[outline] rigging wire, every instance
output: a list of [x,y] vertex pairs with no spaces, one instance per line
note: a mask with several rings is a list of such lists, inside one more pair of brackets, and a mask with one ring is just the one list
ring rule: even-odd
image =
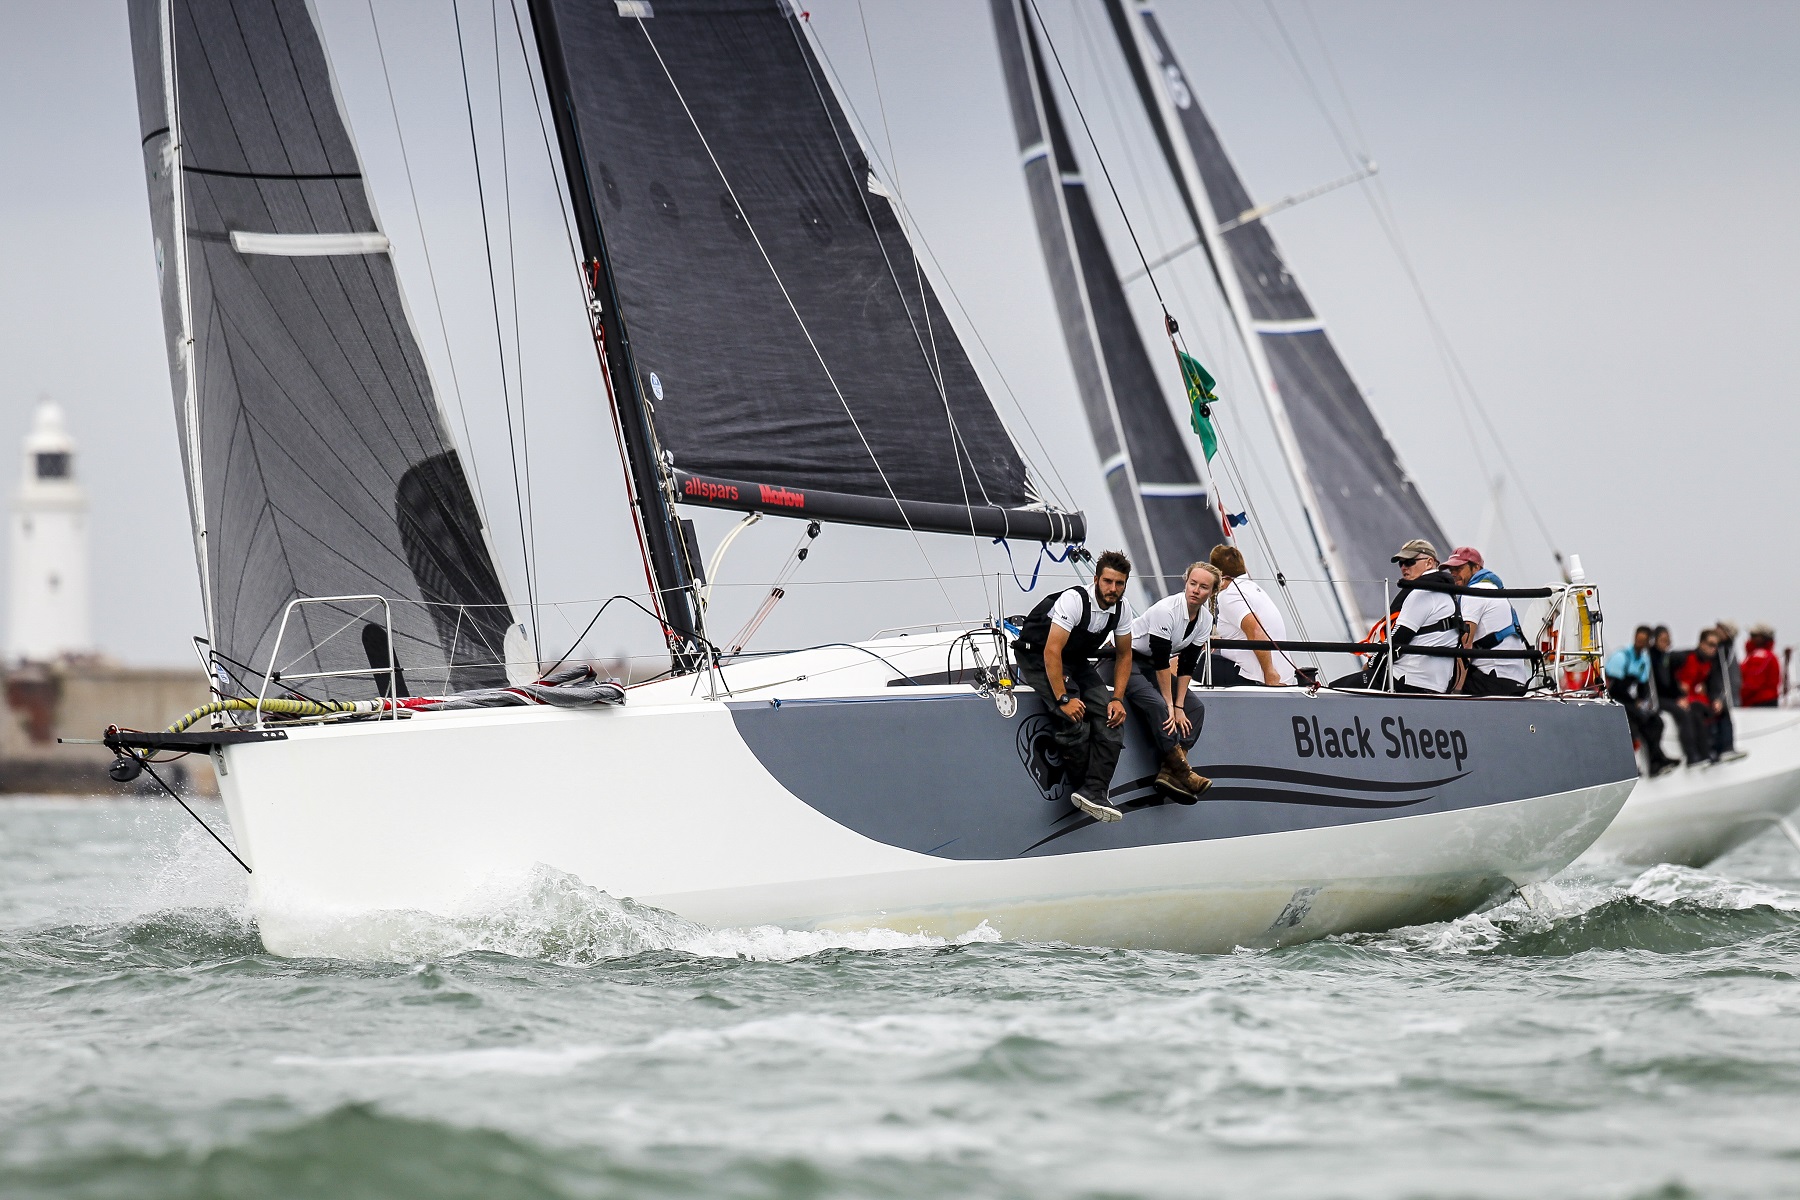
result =
[[1167,315],[1167,305],[1139,241],[1138,237],[1089,124],[1086,115],[1037,6],[1037,0],[1027,0],[1068,94],[1080,120],[1084,131],[1129,235],[1135,252],[1144,269],[1146,279],[1150,282],[1159,304]]
[[[917,255],[908,250],[913,262],[916,284],[919,290],[921,317],[925,323],[925,336],[921,339],[917,323],[913,321],[905,293],[877,224],[866,186],[856,186],[856,192],[881,252],[891,280],[912,328],[943,406],[952,443],[952,454],[956,463],[960,488],[969,522],[969,534],[979,570],[986,574],[981,552],[981,541],[976,531],[964,464],[965,456],[973,464],[948,398],[935,332],[931,319],[928,295]],[[901,223],[902,239],[906,238],[905,222],[901,217],[897,196],[901,193],[897,157],[894,152],[891,131],[888,126],[885,106],[862,3],[858,0],[858,11],[870,67],[888,146],[896,199],[893,204],[896,217]],[[800,28],[791,24],[817,96],[829,115],[830,106],[812,66]],[[847,165],[854,170],[854,163],[837,127],[837,121],[832,120],[834,138]],[[978,474],[975,482],[985,502],[993,505]]]
[[505,348],[500,317],[490,229],[480,157],[460,14],[460,0],[451,0],[458,44],[459,60],[475,170],[497,350],[499,357],[502,395],[511,457],[516,507],[520,526],[521,550],[525,568],[528,605],[532,614],[532,632],[535,658],[541,659],[536,604],[534,565],[531,559],[511,405],[510,389],[507,381]]
[[368,12],[380,63],[404,173],[407,181],[416,226],[419,232],[422,254],[451,376],[452,389],[463,431],[463,444],[468,456],[468,466],[483,513],[489,511],[467,418],[467,410],[460,387],[460,380],[425,228],[405,138],[398,114],[394,91],[373,0],[367,0]]
[[[914,248],[923,250],[932,263],[937,280],[952,299],[968,330],[975,340],[1036,445],[1054,480],[1054,487],[1046,486],[1037,492],[1040,501],[1046,491],[1061,508],[1073,510],[1072,491],[1061,473],[1030,416],[960,296],[902,196],[895,195],[894,206],[914,232]],[[822,39],[815,39],[815,46],[838,95],[847,97],[848,91]],[[874,148],[875,142],[859,111],[846,100],[845,111],[861,132],[862,143]],[[1033,461],[1024,454],[1008,428],[1007,433],[1031,475],[1035,476]],[[891,175],[896,174],[876,150],[872,160]],[[1051,481],[1032,478],[1031,483],[1048,485]]]
[[[1539,531],[1560,569],[1564,566],[1564,557],[1508,449],[1435,310],[1403,240],[1384,181],[1376,175],[1372,189],[1365,193],[1377,223],[1404,273],[1425,318],[1430,334],[1461,410],[1471,407],[1480,419],[1506,470],[1511,474]],[[1358,153],[1335,120],[1273,0],[1263,1],[1309,94],[1324,119],[1342,153],[1353,165],[1366,160],[1366,155]],[[1311,6],[1301,2],[1326,66],[1352,128],[1357,146],[1367,146],[1363,132]],[[1474,445],[1477,458],[1483,458],[1479,444]],[[1468,423],[1466,411],[1461,414],[1466,427]],[[1469,429],[1472,445],[1478,441]]]
[[952,611],[960,620],[960,611],[944,584],[886,473],[863,432],[861,426],[766,249],[752,222],[739,201],[730,181],[661,54],[643,18],[637,17],[636,21],[708,156],[734,207],[743,218],[745,225],[807,342],[877,471],[905,526]]
[[[550,176],[580,297],[589,314],[589,327],[601,368],[602,382],[608,398],[607,407],[615,436],[615,443],[622,469],[621,482],[637,540],[649,598],[660,614],[662,599],[655,583],[638,507],[632,491],[627,451],[617,408],[613,395],[611,377],[605,366],[603,334],[589,305],[591,294],[571,218],[572,199],[565,193],[564,180],[556,165],[558,157],[550,142],[543,104],[549,99],[546,85],[542,101],[532,67],[533,57],[526,45],[517,0],[509,0],[520,57],[532,92],[533,106],[545,151],[544,161]],[[670,629],[665,621],[665,633]]]
[[[1097,140],[1035,0],[1027,0],[1079,119],[1143,269],[1144,276],[1150,283],[1164,317],[1164,325],[1172,348],[1179,357],[1188,350],[1178,324],[1169,313],[1168,306],[1108,167]],[[1273,567],[1288,607],[1298,627],[1304,630],[1304,621],[1292,596],[1278,558],[1262,527],[1262,522],[1221,430],[1214,426],[1242,499],[1251,515],[1253,534]],[[1213,497],[1214,503],[1220,503],[1219,497]]]
[[[518,396],[520,441],[524,467],[524,494],[526,538],[532,565],[532,579],[541,579],[535,536],[535,507],[530,456],[526,393],[523,377],[523,357],[519,309],[517,268],[510,186],[509,153],[498,18],[498,0],[489,0],[494,56],[495,82],[500,146],[509,279],[509,293],[513,322],[514,370]],[[537,657],[542,658],[537,612],[534,595],[532,613],[532,628]]]

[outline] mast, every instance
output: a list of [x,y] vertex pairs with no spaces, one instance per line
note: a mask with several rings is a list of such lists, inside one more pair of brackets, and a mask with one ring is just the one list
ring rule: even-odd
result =
[[694,584],[698,573],[690,558],[690,539],[676,513],[674,482],[658,451],[649,404],[639,384],[612,267],[594,198],[593,184],[573,114],[570,86],[552,4],[547,0],[528,0],[542,71],[563,160],[582,256],[582,274],[590,295],[590,313],[608,383],[609,394],[625,446],[634,517],[645,546],[676,672],[695,670],[700,661],[696,635],[700,630]]
[[[1136,3],[1138,20],[1131,20],[1124,11],[1125,0],[1106,0],[1108,12],[1160,144],[1169,160],[1186,207],[1229,308],[1297,490],[1317,552],[1349,634],[1354,636],[1374,618],[1359,607],[1350,583],[1352,576],[1323,513],[1319,490],[1300,445],[1237,272],[1226,267],[1232,261],[1190,142],[1182,135],[1179,109],[1194,102],[1178,65],[1166,58],[1151,39],[1146,24],[1152,18],[1149,4]],[[1179,104],[1171,90],[1179,86],[1186,103]]]

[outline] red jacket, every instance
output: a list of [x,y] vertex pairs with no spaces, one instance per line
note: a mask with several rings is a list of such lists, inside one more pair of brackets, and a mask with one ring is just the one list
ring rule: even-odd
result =
[[1779,662],[1769,646],[1758,643],[1749,650],[1741,666],[1741,703],[1745,706],[1773,705],[1778,702],[1781,685],[1781,671]]
[[1676,679],[1682,690],[1684,699],[1691,703],[1709,707],[1713,699],[1707,687],[1717,659],[1704,657],[1699,652],[1690,652],[1684,657],[1676,671]]

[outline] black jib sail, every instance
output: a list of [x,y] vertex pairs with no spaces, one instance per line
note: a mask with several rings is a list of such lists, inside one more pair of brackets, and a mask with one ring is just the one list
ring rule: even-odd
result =
[[1186,447],[1189,436],[1172,417],[1113,264],[1065,130],[1036,35],[1020,0],[992,0],[991,7],[1029,194],[1067,346],[1088,422],[1139,578],[1157,596],[1177,587],[1187,564],[1202,559],[1221,541],[1219,517]]
[[912,252],[883,184],[875,177],[793,10],[784,0],[533,1],[531,8],[597,300],[617,297],[605,334],[619,408],[649,411],[657,479],[635,466],[640,494],[656,489],[683,503],[885,526],[1068,541],[1085,536],[1081,514],[1047,510]]
[[[1393,573],[1389,558],[1406,539],[1424,537],[1443,548],[1443,534],[1281,255],[1265,223],[1248,215],[1253,204],[1181,69],[1150,4],[1106,0],[1113,24],[1201,243],[1214,258],[1214,272],[1234,312],[1315,529],[1350,620],[1360,626],[1384,614],[1384,580]],[[1219,274],[1219,257],[1230,258],[1231,277]],[[1221,234],[1218,225],[1239,221]]]
[[[456,448],[440,413],[334,91],[325,53],[304,0],[131,0],[130,19],[143,141],[176,407],[212,645],[253,688],[275,656],[278,633],[294,599],[377,594],[389,600],[294,607],[273,668],[308,695],[345,699],[387,684],[370,673],[371,662],[387,666],[389,611],[397,662],[414,685],[432,691],[504,684],[503,646],[512,618]],[[301,680],[303,674],[360,670],[360,674]]]

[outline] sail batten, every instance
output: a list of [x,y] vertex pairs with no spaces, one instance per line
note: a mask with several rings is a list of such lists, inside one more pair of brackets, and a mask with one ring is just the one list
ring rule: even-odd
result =
[[[497,685],[508,678],[500,653],[512,616],[473,496],[412,329],[306,0],[131,0],[130,17],[169,355],[212,644],[221,657],[255,673],[273,667],[296,678],[369,666],[356,625],[392,621],[393,650],[413,681],[435,690]],[[388,598],[377,612],[290,607],[295,600],[368,593]],[[312,679],[305,690],[332,697],[372,695],[373,678]]]

